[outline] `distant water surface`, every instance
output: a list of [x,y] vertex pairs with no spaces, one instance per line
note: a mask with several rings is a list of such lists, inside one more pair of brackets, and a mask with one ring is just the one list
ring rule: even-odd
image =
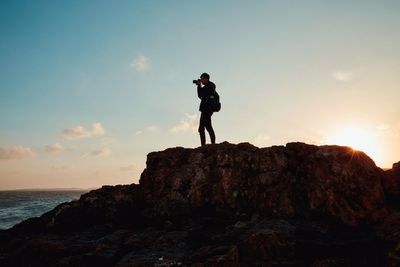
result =
[[25,190],[19,191],[0,191],[0,229],[7,229],[22,221],[32,217],[37,217],[48,211],[49,211],[58,205],[64,202],[70,201],[74,199],[79,199],[80,195],[87,192],[89,190],[42,190],[35,190],[33,191]]

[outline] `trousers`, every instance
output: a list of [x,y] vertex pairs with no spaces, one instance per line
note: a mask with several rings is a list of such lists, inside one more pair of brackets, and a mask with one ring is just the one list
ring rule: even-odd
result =
[[210,136],[211,142],[213,144],[215,144],[215,134],[212,126],[211,117],[213,113],[212,111],[204,111],[202,112],[201,113],[199,127],[198,131],[200,135],[201,145],[204,146],[206,142],[205,129],[207,130]]

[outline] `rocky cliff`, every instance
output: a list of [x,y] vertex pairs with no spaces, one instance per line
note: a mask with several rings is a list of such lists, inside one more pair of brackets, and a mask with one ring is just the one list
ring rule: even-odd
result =
[[365,154],[347,147],[331,146],[315,146],[302,143],[290,143],[285,146],[258,148],[246,143],[237,145],[224,143],[194,149],[174,148],[148,154],[147,166],[141,176],[139,184],[112,186],[106,186],[83,195],[79,200],[62,204],[39,218],[30,219],[9,230],[0,232],[0,266],[247,266],[400,266],[400,214],[399,210],[400,182],[400,164],[394,165],[392,170],[383,171]]

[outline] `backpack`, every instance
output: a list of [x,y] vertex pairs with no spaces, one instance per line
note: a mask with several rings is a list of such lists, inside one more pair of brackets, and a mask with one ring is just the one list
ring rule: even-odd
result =
[[214,112],[219,112],[221,108],[221,105],[219,96],[217,92],[215,90],[214,92],[210,97],[211,106],[211,110]]

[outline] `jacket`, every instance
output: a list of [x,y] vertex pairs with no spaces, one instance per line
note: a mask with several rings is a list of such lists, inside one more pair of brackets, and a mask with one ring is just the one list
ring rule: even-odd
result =
[[213,95],[216,90],[216,85],[212,82],[209,81],[207,84],[202,87],[200,86],[202,85],[198,85],[197,90],[198,96],[201,100],[200,106],[199,109],[202,112],[212,111],[211,102],[210,96]]

